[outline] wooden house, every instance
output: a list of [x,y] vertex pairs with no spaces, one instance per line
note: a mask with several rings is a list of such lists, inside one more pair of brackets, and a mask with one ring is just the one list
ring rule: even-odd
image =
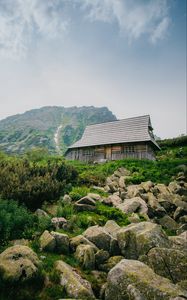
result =
[[150,117],[149,115],[148,115],[109,122],[87,126],[83,134],[82,138],[69,147],[65,155],[67,159],[74,160],[79,160],[89,162],[99,162],[107,160],[115,160],[127,158],[145,159],[154,160],[155,158],[155,150],[160,149],[154,138]]

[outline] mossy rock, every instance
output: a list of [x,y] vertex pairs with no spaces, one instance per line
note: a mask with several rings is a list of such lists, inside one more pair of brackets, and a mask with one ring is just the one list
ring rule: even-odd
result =
[[147,255],[142,258],[142,260],[150,266],[157,274],[167,278],[171,280],[174,283],[176,283],[183,280],[187,280],[187,251],[185,252],[176,249],[158,248],[152,248]]
[[72,297],[76,299],[90,300],[94,300],[95,298],[91,286],[91,284],[80,276],[73,268],[64,262],[62,261],[57,261],[55,264],[55,269],[59,272],[60,276],[60,284],[64,287],[66,292],[69,297]]
[[20,245],[17,245],[10,247],[0,254],[0,277],[4,280],[2,281],[15,283],[16,282],[20,283],[23,282],[36,278],[39,272],[40,262],[37,256],[33,251],[33,250],[26,246]]
[[117,299],[120,300],[132,299],[161,300],[169,300],[176,297],[180,296],[182,300],[187,298],[187,291],[183,290],[178,286],[173,284],[170,280],[155,274],[153,270],[143,263],[136,260],[129,260],[123,259],[109,272],[107,280],[107,286],[105,292],[105,300]]
[[122,255],[126,258],[131,259],[138,259],[139,255],[147,254],[150,249],[154,247],[163,247],[167,248],[171,246],[171,244],[167,236],[163,231],[160,225],[155,224],[150,222],[142,222],[135,224],[131,224],[126,227],[121,228],[117,233],[117,238]]

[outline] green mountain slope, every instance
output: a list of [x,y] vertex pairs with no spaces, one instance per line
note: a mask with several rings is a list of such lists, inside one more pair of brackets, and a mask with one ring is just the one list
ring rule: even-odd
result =
[[50,153],[64,153],[69,145],[73,143],[79,139],[87,125],[92,124],[116,120],[116,117],[105,107],[97,108],[92,106],[74,107],[65,108],[65,107],[55,107],[45,107],[28,111],[22,114],[12,116],[0,121],[0,149],[8,153],[22,153],[34,147],[46,147]]

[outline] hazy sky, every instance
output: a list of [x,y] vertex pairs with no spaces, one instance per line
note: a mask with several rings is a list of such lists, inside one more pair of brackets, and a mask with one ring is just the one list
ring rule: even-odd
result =
[[85,105],[106,106],[119,118],[124,118],[146,114],[150,113],[155,134],[163,138],[176,136],[186,133],[186,0],[0,0],[0,120],[10,115],[23,112],[30,109],[48,105],[71,106],[81,106]]

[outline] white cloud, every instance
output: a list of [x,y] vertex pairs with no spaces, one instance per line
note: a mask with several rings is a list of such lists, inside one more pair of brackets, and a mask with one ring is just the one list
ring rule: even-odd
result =
[[66,2],[65,0],[53,0],[55,1],[47,0],[0,0],[0,54],[6,56],[10,57],[17,58],[24,56],[27,50],[27,48],[32,39],[33,35],[40,35],[51,39],[56,37],[61,34],[66,32],[68,25],[68,20],[64,17],[63,12],[63,8],[62,4]]
[[[165,37],[170,22],[169,15],[168,0],[0,0],[0,55],[16,58],[22,57],[26,54],[30,44],[37,36],[52,39],[63,35],[67,30],[74,13],[76,12],[79,17],[83,17],[88,21],[94,22],[98,21],[117,24],[122,35],[127,37],[129,42],[139,38],[146,34],[150,42],[154,44]],[[66,12],[65,8],[68,8]]]
[[167,17],[165,17],[158,25],[153,32],[153,34],[151,36],[151,41],[154,45],[159,39],[163,39],[164,38],[170,23],[170,19]]
[[122,34],[128,37],[129,41],[132,41],[133,39],[137,39],[143,35],[147,34],[149,37],[152,43],[156,43],[159,39],[163,39],[168,28],[169,22],[169,13],[168,0],[147,0],[149,1],[141,0],[101,0],[84,0],[82,6],[83,10],[87,11],[87,15],[86,18],[93,22],[94,21],[99,21],[111,23],[112,22],[116,22]]

